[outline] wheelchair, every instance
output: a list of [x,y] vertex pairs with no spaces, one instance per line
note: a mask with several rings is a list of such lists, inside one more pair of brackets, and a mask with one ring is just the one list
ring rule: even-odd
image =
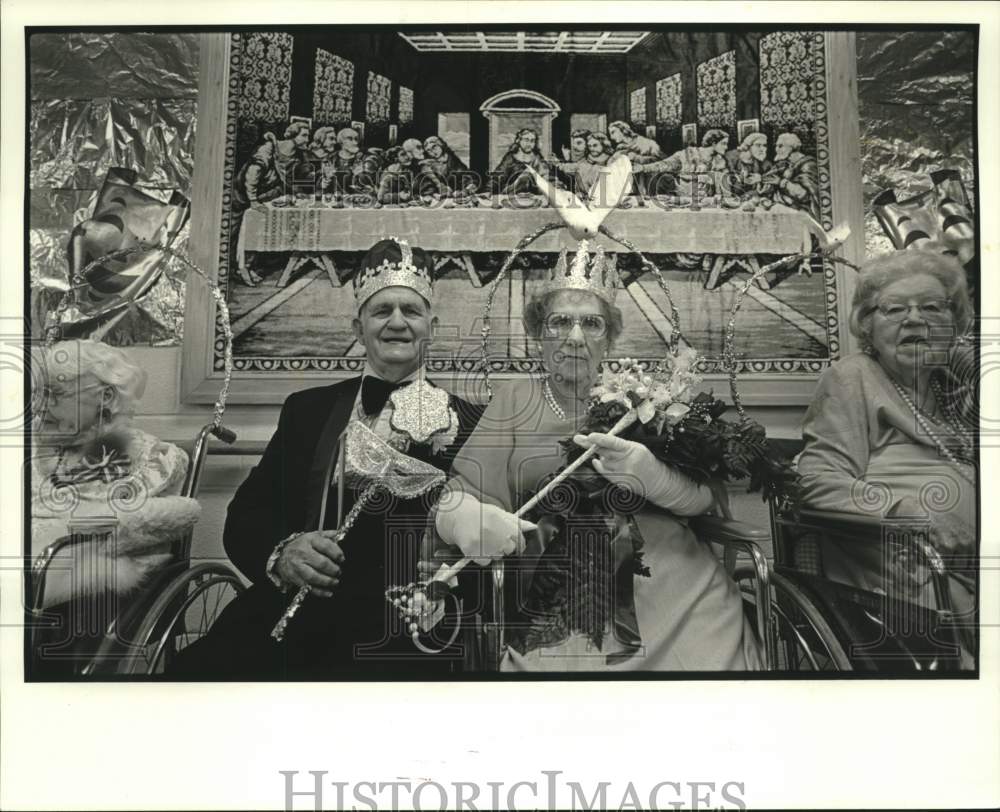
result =
[[[28,649],[34,675],[44,679],[52,675],[50,666],[56,664],[57,678],[106,678],[162,674],[175,654],[205,634],[219,614],[245,587],[241,578],[229,565],[217,562],[190,563],[191,531],[172,542],[170,560],[136,594],[123,597],[106,592],[74,599],[55,614],[45,606],[46,581],[57,559],[72,555],[81,545],[111,539],[114,527],[98,526],[74,528],[74,532],[53,542],[35,558],[28,577]],[[237,439],[234,431],[210,423],[201,429],[188,451],[189,465],[180,496],[196,497],[211,436],[229,445]]]
[[[773,614],[772,573],[764,548],[771,537],[767,530],[732,518],[727,502],[720,505],[719,515],[703,515],[689,519],[689,526],[701,542],[710,544],[719,553],[727,573],[741,588],[745,613],[756,634],[767,670],[779,670],[779,651]],[[498,672],[506,650],[504,626],[509,589],[505,586],[507,578],[504,562],[500,561],[491,564],[486,610],[475,616],[473,628],[464,630],[462,644],[466,654],[463,670],[467,672]]]
[[[856,671],[911,675],[970,670],[969,658],[975,649],[975,611],[955,604],[951,587],[956,584],[975,596],[975,558],[944,557],[929,542],[927,529],[908,521],[876,518],[850,513],[804,509],[785,512],[772,502],[770,512],[774,559],[771,576],[771,604],[777,671]],[[834,552],[834,545],[852,545],[880,552],[886,588],[863,589],[830,577],[823,557]],[[749,572],[735,573],[747,596]]]
[[[803,509],[788,512],[770,503],[770,530],[733,519],[725,504],[719,514],[691,518],[690,527],[701,541],[719,550],[726,572],[740,588],[746,616],[756,635],[767,672],[782,674],[858,671],[910,675],[963,670],[961,650],[969,651],[974,618],[963,615],[954,608],[948,581],[956,578],[971,588],[975,585],[957,569],[974,561],[945,561],[931,546],[923,529],[853,514]],[[838,538],[874,549],[891,550],[908,565],[908,578],[917,577],[934,599],[930,606],[917,602],[910,591],[889,589],[887,594],[855,588],[828,578],[822,564],[823,545]],[[472,648],[471,670],[498,671],[504,651],[504,624],[492,620],[504,617],[504,569],[501,563],[492,565],[491,606],[464,643]],[[773,564],[763,552],[769,543],[773,546]]]

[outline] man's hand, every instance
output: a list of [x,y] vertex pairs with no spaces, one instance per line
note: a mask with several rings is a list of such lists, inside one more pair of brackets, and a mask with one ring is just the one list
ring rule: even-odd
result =
[[324,597],[332,597],[334,588],[339,584],[341,569],[345,557],[339,545],[331,540],[337,533],[333,530],[307,532],[289,542],[282,552],[274,568],[276,573],[281,580],[296,587],[308,585],[314,594]]

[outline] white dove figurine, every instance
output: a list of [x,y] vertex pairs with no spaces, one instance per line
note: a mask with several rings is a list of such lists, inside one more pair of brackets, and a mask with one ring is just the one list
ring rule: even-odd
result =
[[630,159],[625,154],[616,154],[601,171],[598,179],[592,186],[585,200],[567,190],[558,188],[542,176],[532,167],[527,168],[533,178],[538,189],[545,195],[567,225],[576,240],[596,237],[599,228],[610,212],[616,208],[626,194],[631,190],[632,168]]

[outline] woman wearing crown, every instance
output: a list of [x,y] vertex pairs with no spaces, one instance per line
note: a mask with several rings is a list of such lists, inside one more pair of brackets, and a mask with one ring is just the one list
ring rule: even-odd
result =
[[575,521],[573,508],[563,505],[557,522],[545,508],[528,521],[513,515],[565,462],[561,441],[576,434],[588,414],[587,398],[603,359],[623,330],[622,313],[613,303],[619,284],[614,259],[582,242],[574,256],[563,256],[528,301],[523,317],[526,332],[536,345],[544,375],[537,378],[513,380],[497,392],[456,461],[432,522],[436,541],[481,564],[508,555],[506,638],[509,645],[500,670],[515,671],[697,670],[703,671],[755,669],[761,664],[754,637],[744,619],[739,592],[711,551],[697,540],[684,519],[708,511],[714,504],[713,493],[655,459],[643,445],[604,434],[576,435],[576,443],[600,447],[593,469],[607,479],[627,485],[638,501],[630,518],[612,526]]

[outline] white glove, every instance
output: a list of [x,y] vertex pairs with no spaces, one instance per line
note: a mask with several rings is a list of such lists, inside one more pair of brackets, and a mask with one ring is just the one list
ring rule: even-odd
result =
[[484,566],[494,559],[507,554],[523,552],[525,542],[523,533],[536,529],[536,525],[491,504],[484,504],[468,493],[452,491],[445,494],[439,502],[435,523],[437,531],[444,541],[458,547],[466,557],[471,558],[478,564]]
[[687,476],[659,461],[648,448],[639,443],[602,433],[592,433],[588,435],[575,435],[574,442],[585,448],[597,445],[598,451],[592,465],[595,470],[610,481],[621,487],[625,487],[656,505],[681,516],[700,515],[710,508],[714,500],[711,490],[707,486],[694,484]]

